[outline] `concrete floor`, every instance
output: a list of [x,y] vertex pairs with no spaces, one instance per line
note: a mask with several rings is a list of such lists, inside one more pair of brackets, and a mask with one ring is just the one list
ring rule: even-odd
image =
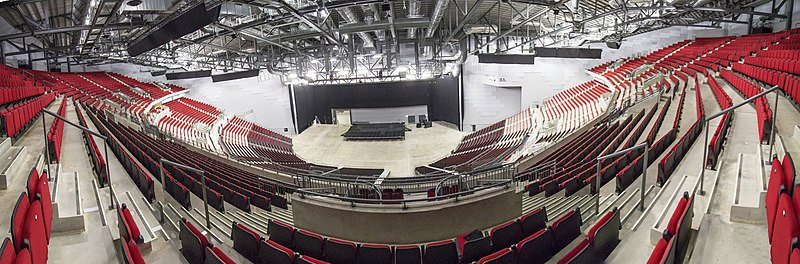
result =
[[429,164],[450,154],[452,150],[456,148],[464,134],[446,123],[434,122],[432,128],[417,128],[412,125],[407,125],[412,130],[406,132],[405,140],[357,141],[345,141],[341,134],[347,131],[350,125],[329,125],[317,124],[310,127],[300,134],[293,137],[293,149],[298,156],[309,162],[322,165],[361,168],[382,168],[390,171],[389,177],[413,176],[415,167]]

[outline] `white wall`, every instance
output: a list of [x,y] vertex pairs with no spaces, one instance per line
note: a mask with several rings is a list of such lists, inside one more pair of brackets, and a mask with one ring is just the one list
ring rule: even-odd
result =
[[[605,44],[584,45],[593,48],[603,48],[602,59],[574,59],[552,58],[535,58],[535,65],[480,64],[476,56],[470,55],[462,67],[464,76],[463,88],[464,92],[464,124],[463,129],[467,131],[471,130],[471,125],[475,124],[478,129],[509,115],[508,112],[497,110],[516,107],[515,111],[541,103],[542,99],[553,95],[557,92],[577,85],[592,80],[585,70],[610,60],[614,60],[643,52],[649,52],[683,40],[699,37],[717,37],[740,31],[727,25],[722,29],[718,29],[687,27],[673,27],[646,33],[627,38],[622,43],[621,48],[616,50],[607,48]],[[505,77],[508,83],[522,86],[521,98],[504,98],[492,96],[487,96],[495,93],[499,88],[484,83],[488,76],[499,77]]]
[[[163,75],[154,77],[148,72],[143,72],[147,67],[119,63],[99,66],[85,67],[85,71],[108,71],[123,74],[147,82],[155,81],[175,84],[190,89],[187,97],[210,104],[224,110],[226,114],[242,113],[253,109],[253,113],[243,117],[247,120],[280,133],[286,128],[293,133],[294,127],[291,115],[291,108],[288,87],[282,84],[279,77],[264,71],[257,77],[247,78],[229,81],[213,83],[210,77],[178,80],[167,80]],[[76,71],[75,66],[72,71]]]

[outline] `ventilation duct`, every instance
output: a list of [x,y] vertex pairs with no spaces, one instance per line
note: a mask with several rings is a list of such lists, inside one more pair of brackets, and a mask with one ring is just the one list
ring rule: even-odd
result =
[[[376,4],[371,4],[369,5],[361,5],[365,16],[364,21],[368,24],[375,22],[381,21],[381,14]],[[373,30],[378,40],[383,41],[385,40],[385,30]]]
[[[420,18],[420,4],[419,0],[408,0],[407,5],[407,17],[410,18]],[[414,39],[416,36],[416,32],[417,28],[411,28],[407,30],[407,35],[409,39]]]
[[436,30],[437,30],[439,22],[440,22],[450,1],[451,0],[436,0],[434,8],[431,14],[431,18],[426,35],[426,38],[430,38],[434,36]]
[[222,15],[242,17],[246,17],[252,15],[250,6],[228,2],[221,4],[220,15]]
[[[338,8],[337,10],[341,16],[347,23],[352,24],[357,23],[358,19],[352,10],[348,7]],[[358,35],[364,43],[364,47],[372,48],[375,45],[371,36],[364,32],[359,32]]]

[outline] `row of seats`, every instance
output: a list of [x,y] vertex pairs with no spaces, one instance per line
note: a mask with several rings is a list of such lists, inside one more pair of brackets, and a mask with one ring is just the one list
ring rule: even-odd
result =
[[691,237],[691,231],[692,219],[694,215],[693,207],[694,201],[694,195],[690,196],[688,192],[685,192],[679,201],[677,206],[670,219],[666,228],[663,232],[663,236],[659,240],[653,250],[646,264],[676,264],[683,263],[684,258],[689,248],[689,241]]
[[799,250],[797,241],[800,237],[800,220],[798,220],[798,210],[800,210],[800,185],[795,186],[794,181],[796,173],[791,156],[786,153],[781,162],[776,155],[772,158],[772,162],[766,197],[766,215],[768,226],[768,237],[770,244],[770,256],[772,263],[788,264],[800,262],[800,254],[794,253]]
[[[181,241],[181,247],[180,251],[189,263],[218,264],[235,264],[236,262],[231,259],[220,249],[209,242],[207,237],[190,222],[185,219],[180,219],[180,226],[179,237]],[[258,262],[254,261],[254,263],[273,263],[271,262]]]
[[[64,127],[65,123],[62,119],[54,118],[54,120],[47,135],[48,146],[49,148],[47,152],[50,156],[50,160],[57,162],[60,162],[61,147],[63,139]],[[63,117],[66,116],[67,99],[65,97],[61,102],[60,106],[57,112],[58,115]]]
[[2,105],[18,101],[27,98],[36,96],[41,95],[45,93],[45,88],[41,86],[32,86],[30,87],[20,87],[6,88],[0,87],[0,105]]
[[[768,142],[770,133],[773,113],[767,102],[765,97],[761,97],[753,101],[756,109],[758,130],[759,140],[763,143]],[[761,87],[726,69],[721,69],[720,76],[722,77],[729,83],[741,94],[746,98],[749,98],[761,92],[762,91]]]
[[800,76],[782,71],[773,70],[751,65],[737,63],[732,66],[733,70],[741,73],[769,85],[776,85],[780,87],[791,101],[796,104],[800,104]]
[[800,60],[795,60],[772,58],[746,57],[743,62],[747,64],[761,67],[780,71],[795,74],[800,74]]
[[[240,209],[249,212],[251,204],[266,210],[271,210],[271,205],[287,209],[287,201],[283,196],[275,193],[284,193],[290,190],[287,186],[278,182],[266,180],[251,173],[244,171],[172,143],[154,139],[140,132],[107,120],[101,112],[97,112],[97,118],[119,140],[125,145],[152,175],[160,175],[157,160],[163,158],[189,166],[201,169],[206,172],[206,185],[215,192],[209,192],[213,199],[219,194],[223,200]],[[165,175],[166,185],[174,188],[166,188],[173,191],[173,195],[187,207],[190,206],[189,199],[189,191],[195,192],[199,197],[202,191],[200,175],[168,166]],[[221,200],[219,204],[221,209]]]
[[30,124],[31,121],[46,107],[54,100],[56,96],[55,93],[48,93],[30,100],[8,107],[4,109],[0,110],[0,127],[4,127],[3,131],[7,137],[13,138],[21,131]]
[[672,174],[682,160],[702,131],[703,127],[703,120],[697,120],[686,132],[670,150],[660,161],[658,167],[658,175],[657,182],[662,185]]
[[[665,101],[660,111],[648,133],[646,140],[652,144],[654,141],[663,123],[672,101],[670,97],[669,99]],[[631,142],[631,144],[626,144],[626,148],[631,147],[636,143]]]
[[0,256],[0,263],[27,263],[40,264],[47,263],[53,213],[48,177],[47,173],[39,174],[37,170],[33,168],[28,176],[26,189],[21,193],[11,214],[11,239],[12,245],[8,245],[4,242],[3,250]]
[[142,236],[130,211],[124,203],[116,210],[118,219],[118,229],[120,237],[120,246],[122,250],[125,264],[144,264],[145,262],[137,245],[144,242]]
[[[94,136],[90,133],[82,130],[83,140],[92,164],[92,168],[96,175],[98,180],[98,182],[101,187],[105,186],[108,181],[106,176],[107,165],[95,141]],[[76,113],[78,117],[79,123],[81,126],[88,127],[88,126],[80,108],[77,100],[73,101]]]
[[544,263],[580,235],[581,218],[579,211],[572,211],[554,222],[550,228],[546,227],[547,212],[542,208],[533,211],[521,217],[496,226],[489,231],[488,236],[479,230],[460,235],[456,238],[419,245],[400,245],[394,246],[379,244],[361,244],[334,238],[327,238],[309,231],[295,228],[276,220],[269,220],[268,227],[271,236],[267,240],[243,225],[234,223],[232,229],[232,235],[235,250],[254,263],[291,263],[302,256],[323,261],[318,263],[471,263],[475,261],[479,263],[507,263],[493,261],[498,252],[513,252],[513,258],[518,259],[524,263]]
[[[121,148],[117,140],[109,140],[107,143],[112,151],[119,160],[125,170],[146,199],[151,203],[155,201],[155,191],[154,182],[150,175],[144,171],[140,165],[136,162],[135,158]],[[93,112],[91,112],[94,108],[90,107],[86,104],[83,104],[84,108],[89,110],[88,115],[100,133],[108,137],[112,137],[105,125],[98,120]],[[138,158],[144,158],[141,149],[132,145],[125,145],[133,154],[143,156]],[[150,159],[150,160],[151,164],[156,163]]]
[[568,264],[573,263],[577,264],[598,263],[604,262],[605,258],[609,256],[616,246],[620,241],[619,236],[619,231],[621,228],[620,214],[619,209],[615,208],[611,211],[605,213],[595,225],[588,231],[587,235],[584,239],[557,262],[559,264]]
[[[706,166],[712,168],[716,167],[717,162],[724,143],[727,137],[727,134],[732,121],[732,111],[723,115],[708,145],[708,156],[706,162]],[[713,76],[707,75],[709,85],[715,96],[715,98],[722,109],[726,109],[732,105],[732,100],[722,88],[718,84]]]

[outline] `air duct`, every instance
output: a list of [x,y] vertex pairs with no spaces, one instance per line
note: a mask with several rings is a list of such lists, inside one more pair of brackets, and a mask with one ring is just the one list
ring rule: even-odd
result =
[[450,1],[451,0],[436,0],[434,8],[431,14],[431,18],[426,35],[426,38],[432,38],[435,33],[438,27],[438,25],[441,20]]
[[[337,10],[341,16],[347,23],[351,24],[358,23],[356,15],[353,12],[349,7],[338,8]],[[375,45],[371,36],[364,32],[359,32],[358,35],[364,43],[364,47],[372,48]]]
[[[420,14],[420,4],[419,0],[408,0],[407,5],[407,17],[410,18],[417,18],[421,17]],[[409,39],[414,39],[416,36],[416,32],[417,28],[411,28],[407,30],[407,35]]]
[[[371,24],[373,22],[377,22],[381,20],[381,14],[376,4],[371,4],[369,5],[361,5],[365,16],[364,20],[367,24]],[[385,41],[385,30],[373,30],[376,36],[379,41]]]

